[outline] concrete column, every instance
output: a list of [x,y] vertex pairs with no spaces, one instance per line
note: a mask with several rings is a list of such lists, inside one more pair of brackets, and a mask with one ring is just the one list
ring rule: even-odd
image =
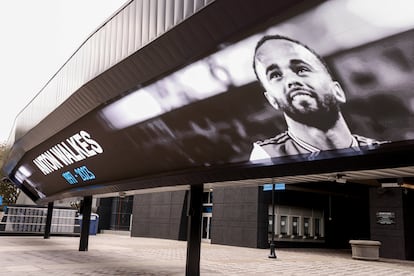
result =
[[203,184],[199,184],[197,185],[191,185],[189,196],[188,219],[187,244],[186,274],[188,276],[200,276],[200,260],[201,238],[201,228],[202,210],[203,188]]
[[51,226],[53,210],[54,202],[52,201],[53,202],[49,202],[48,205],[46,221],[44,236],[44,239],[48,239],[50,238]]

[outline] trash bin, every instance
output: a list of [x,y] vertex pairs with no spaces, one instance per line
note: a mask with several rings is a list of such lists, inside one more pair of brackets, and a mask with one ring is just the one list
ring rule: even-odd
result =
[[[92,213],[90,218],[89,235],[96,235],[98,230],[99,219],[99,215],[95,213]],[[79,215],[76,219],[79,221],[80,231],[81,233],[83,217],[82,215]]]

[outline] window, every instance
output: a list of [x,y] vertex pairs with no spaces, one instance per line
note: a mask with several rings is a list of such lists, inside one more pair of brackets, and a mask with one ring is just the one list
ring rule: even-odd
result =
[[306,217],[304,218],[303,219],[303,236],[305,237],[309,237],[310,233],[309,228],[310,230],[310,219]]
[[287,216],[281,216],[280,221],[280,234],[282,235],[286,235],[287,233]]
[[273,216],[272,215],[268,215],[268,233],[272,233],[273,222],[272,219]]
[[319,237],[320,235],[320,220],[319,218],[315,218],[314,221],[314,235],[315,237]]
[[292,236],[298,236],[299,234],[299,217],[292,217]]

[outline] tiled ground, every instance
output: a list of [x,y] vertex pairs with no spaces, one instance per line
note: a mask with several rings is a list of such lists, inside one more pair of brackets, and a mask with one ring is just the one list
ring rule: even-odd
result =
[[[133,238],[127,236],[106,234],[99,234],[89,238],[89,252],[78,252],[79,238],[71,237],[52,237],[46,241],[41,237],[0,237],[0,275],[16,276],[25,275],[149,275],[185,275],[186,242],[157,239]],[[268,259],[269,250],[215,245],[203,243],[201,250],[201,275],[354,275],[373,275],[377,276],[414,275],[414,262],[407,262],[383,259],[379,261],[368,261],[352,260],[349,251],[339,251],[316,249],[276,249],[277,259]]]

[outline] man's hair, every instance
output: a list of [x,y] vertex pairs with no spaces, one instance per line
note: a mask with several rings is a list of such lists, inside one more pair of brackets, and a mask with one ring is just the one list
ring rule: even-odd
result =
[[285,40],[299,45],[303,47],[312,53],[321,63],[331,77],[332,78],[333,76],[329,68],[323,58],[312,49],[306,45],[296,40],[285,36],[279,35],[264,35],[257,43],[254,51],[253,62],[253,69],[257,79],[258,80],[260,81],[256,69],[256,54],[258,50],[266,41],[271,40]]

